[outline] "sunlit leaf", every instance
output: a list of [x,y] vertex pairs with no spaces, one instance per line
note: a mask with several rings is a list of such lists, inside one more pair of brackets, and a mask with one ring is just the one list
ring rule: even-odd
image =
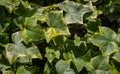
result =
[[80,5],[76,3],[75,3],[72,1],[65,1],[59,4],[59,8],[65,11],[66,13],[66,14],[64,19],[65,23],[69,24],[72,23],[78,23],[83,24],[83,18],[84,14],[89,12],[93,11],[94,8],[93,7],[91,2],[87,3],[89,4],[84,5]]
[[21,33],[22,33],[21,36],[22,34],[22,39],[27,43],[29,43],[31,41],[38,41],[44,39],[43,31],[42,30],[39,24],[37,24],[37,20],[35,18],[31,18],[29,17],[27,18],[26,18],[24,23],[25,27]]
[[20,32],[16,32],[12,34],[12,41],[15,43],[21,43],[22,41],[21,36],[21,32],[19,31]]
[[[57,11],[55,12],[51,12],[47,14],[47,19],[46,17],[47,23],[50,27],[50,29],[49,27],[45,33],[46,41],[48,42],[55,37],[61,35],[70,35],[67,25],[63,23],[62,18],[63,15],[61,11]],[[53,23],[53,21],[54,21],[54,22]]]
[[116,33],[112,30],[108,28],[104,27],[100,27],[99,30],[100,33],[98,33],[92,36],[94,37],[90,38],[90,41],[95,45],[99,47],[103,55],[109,55],[113,53],[118,51],[118,46],[115,42],[114,40],[116,37]]
[[16,74],[32,74],[30,71],[26,70],[24,66],[20,66],[17,70]]
[[74,59],[73,62],[76,67],[79,73],[83,68],[85,63],[84,63],[83,59],[81,59],[77,58],[79,59]]
[[16,74],[12,71],[10,70],[7,70],[3,71],[3,74]]
[[[25,61],[25,60],[29,60],[29,62],[31,62],[30,59],[32,59],[32,58],[39,58],[42,59],[42,57],[38,49],[36,46],[33,46],[28,48],[21,43],[17,43],[17,44],[8,44],[6,45],[6,56],[8,58],[8,60],[11,64],[15,62],[18,58],[21,58],[19,60],[21,59],[22,60]],[[24,59],[26,59],[24,60]]]

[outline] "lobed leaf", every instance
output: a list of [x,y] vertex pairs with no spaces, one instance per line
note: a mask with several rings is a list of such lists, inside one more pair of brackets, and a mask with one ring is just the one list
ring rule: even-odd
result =
[[99,47],[102,53],[102,55],[109,55],[113,53],[118,51],[118,45],[115,43],[116,33],[110,29],[106,27],[100,27],[99,29],[99,33],[96,34],[91,37],[90,40],[93,44]]
[[59,8],[65,11],[66,13],[64,19],[65,23],[67,24],[74,23],[78,23],[83,24],[83,18],[84,14],[90,12],[94,10],[94,9],[91,2],[87,3],[89,4],[84,5],[80,5],[76,3],[75,3],[72,1],[65,1],[59,4]]

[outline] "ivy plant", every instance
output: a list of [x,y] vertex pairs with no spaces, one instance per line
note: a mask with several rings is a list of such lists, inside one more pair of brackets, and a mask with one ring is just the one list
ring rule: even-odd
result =
[[120,68],[119,70],[120,62],[120,1],[118,0],[0,0],[0,73],[5,74],[120,74]]

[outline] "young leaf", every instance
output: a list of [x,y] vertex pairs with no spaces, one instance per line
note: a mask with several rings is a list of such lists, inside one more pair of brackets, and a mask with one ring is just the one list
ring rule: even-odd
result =
[[84,65],[84,63],[83,59],[81,59],[77,58],[79,59],[74,59],[73,62],[76,67],[78,72],[79,72],[83,69]]
[[21,31],[17,32],[16,32],[12,34],[12,41],[15,43],[21,43],[22,42],[21,35]]
[[45,55],[50,63],[52,63],[52,62],[54,59],[55,58],[59,59],[60,55],[60,52],[58,51],[53,50],[55,49],[46,48],[46,55]]

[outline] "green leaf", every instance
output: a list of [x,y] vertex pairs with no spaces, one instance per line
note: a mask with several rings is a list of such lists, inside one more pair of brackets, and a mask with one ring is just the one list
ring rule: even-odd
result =
[[21,31],[19,31],[12,34],[12,41],[15,43],[21,43],[22,42],[21,35]]
[[92,64],[95,69],[98,70],[108,71],[109,69],[108,62],[109,64],[109,57],[107,56],[97,56],[93,58],[92,57],[91,62]]
[[117,34],[116,39],[115,37],[115,41],[120,48],[120,34]]
[[83,59],[77,58],[78,59],[74,59],[73,62],[76,67],[78,72],[79,72],[83,69],[84,65],[84,63]]
[[99,47],[101,52],[102,52],[102,55],[109,55],[113,53],[118,51],[118,47],[114,40],[115,40],[116,36],[116,33],[112,30],[106,27],[99,27],[99,33],[97,33],[90,38],[90,41],[95,45]]
[[[56,12],[51,12],[47,14],[47,19],[46,20],[47,24],[51,27],[50,28],[49,27],[45,33],[46,41],[48,42],[55,37],[61,35],[70,35],[67,25],[63,23],[62,19],[63,15],[61,11],[54,11]],[[54,21],[54,22],[53,23],[53,21]]]
[[10,68],[10,64],[6,61],[8,60],[2,59],[0,59],[0,71],[3,71]]
[[[8,60],[10,63],[11,65],[13,63],[18,59],[21,61],[30,60],[26,62],[32,62],[30,61],[32,58],[38,58],[42,59],[42,57],[37,47],[35,46],[30,47],[28,48],[21,43],[16,43],[18,44],[7,44],[6,47],[6,56]],[[20,59],[21,59],[22,60],[20,60]]]
[[3,71],[3,74],[14,74],[14,72],[10,70],[7,70]]
[[40,53],[39,48],[38,50],[37,45],[36,47],[35,45],[27,49],[27,51],[28,55],[32,58],[37,58],[42,59],[42,55]]
[[69,24],[72,23],[78,23],[83,24],[83,18],[84,14],[90,12],[94,10],[94,9],[91,2],[87,3],[89,4],[84,5],[80,5],[76,3],[75,3],[72,1],[65,1],[59,4],[59,8],[65,11],[66,13],[65,18],[64,19],[65,23]]
[[22,57],[26,56],[27,52],[26,47],[22,44],[18,43],[20,44],[7,44],[6,47],[6,56],[8,59],[10,63],[12,63],[16,61],[18,57]]
[[44,37],[42,29],[38,23],[37,25],[37,19],[31,17],[27,17],[26,19],[25,17],[25,21],[24,24],[25,28],[23,29],[21,33],[22,33],[21,36],[22,34],[22,38],[25,43],[28,43],[32,41],[39,41],[43,39],[44,39]]
[[74,52],[66,52],[68,53],[63,53],[63,56],[65,60],[69,60],[70,61],[75,59],[75,57],[73,53]]
[[4,32],[7,28],[9,25],[9,23],[0,23],[0,34]]
[[96,70],[88,73],[89,74],[114,74],[110,71],[106,71],[100,70]]
[[33,74],[39,74],[40,72],[39,68],[36,66],[30,66],[26,69],[28,70]]
[[97,31],[98,31],[100,24],[101,24],[100,21],[96,20],[95,21],[91,21],[87,23],[87,31],[91,33],[93,33]]
[[86,61],[84,61],[84,65],[87,71],[94,71],[95,69],[91,63]]
[[3,33],[1,34],[0,35],[0,43],[5,44],[9,42],[9,37],[7,33]]
[[55,66],[58,73],[59,74],[75,74],[75,71],[74,73],[73,69],[70,68],[70,61],[59,60],[56,64]]
[[120,1],[118,0],[111,0],[112,2],[112,4],[120,4]]
[[46,50],[46,54],[45,55],[50,63],[52,63],[52,62],[54,59],[55,58],[59,59],[60,55],[60,52],[58,50],[56,51],[53,49],[51,49],[47,47]]
[[83,0],[85,1],[89,1],[96,2],[98,0]]
[[21,2],[17,7],[14,12],[16,12],[14,13],[20,16],[23,16],[26,17],[24,16],[28,17],[32,16],[36,11],[36,8],[31,6],[29,2],[27,1],[21,1]]
[[15,9],[15,6],[19,5],[20,1],[18,0],[0,0],[0,5],[2,5],[9,8],[11,11],[14,7]]
[[17,70],[16,74],[32,74],[30,71],[26,70],[24,66],[20,66]]
[[47,63],[46,62],[44,69],[44,74],[50,74],[50,69]]
[[118,62],[120,63],[120,51],[118,52],[116,52],[113,56],[112,58]]

